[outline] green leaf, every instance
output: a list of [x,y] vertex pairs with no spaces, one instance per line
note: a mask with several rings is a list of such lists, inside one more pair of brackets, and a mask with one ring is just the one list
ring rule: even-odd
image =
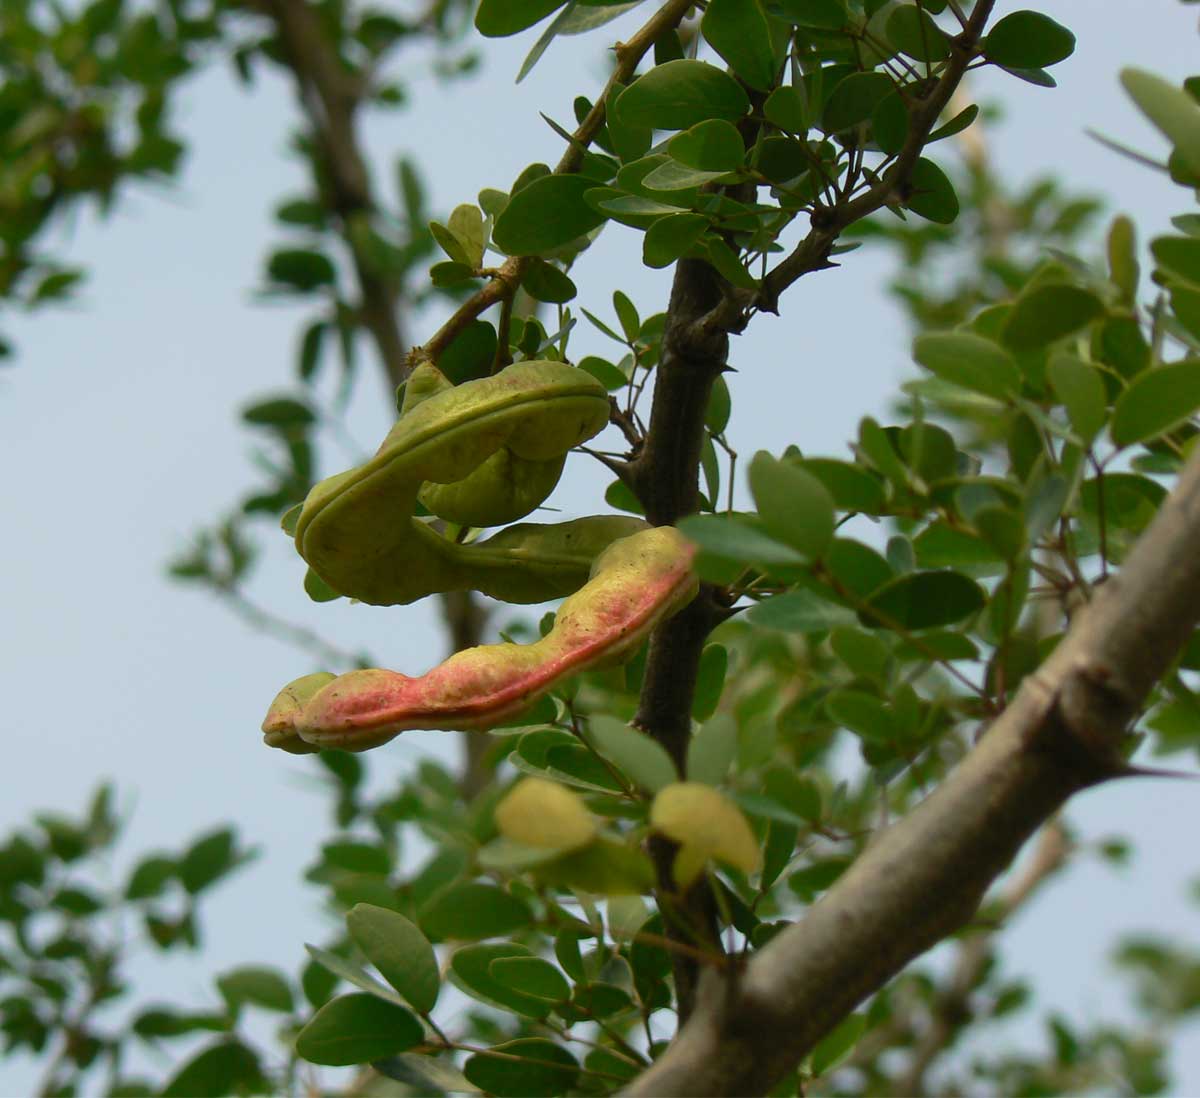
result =
[[968,128],[979,114],[979,106],[972,103],[962,110],[950,120],[930,133],[926,145],[954,136]]
[[403,1005],[395,992],[377,981],[364,970],[342,956],[310,944],[306,944],[305,948],[314,961],[327,971],[337,976],[363,991],[387,1002]]
[[854,614],[841,605],[829,601],[804,588],[771,597],[759,603],[746,614],[747,620],[757,626],[804,634],[825,632],[838,625],[855,622]]
[[923,366],[942,379],[1002,401],[1008,401],[1020,391],[1021,378],[1016,362],[1004,348],[990,340],[968,332],[926,332],[915,339],[913,350],[914,358]]
[[1110,431],[1114,443],[1122,447],[1149,440],[1166,433],[1192,416],[1200,406],[1200,359],[1193,359],[1144,371],[1136,376],[1117,401],[1114,408]]
[[692,717],[698,721],[707,720],[715,712],[723,690],[728,664],[728,652],[721,644],[708,644],[702,652],[697,675],[697,682],[692,701]]
[[771,34],[766,17],[759,0],[711,0],[701,22],[701,32],[704,38],[746,84],[761,91],[767,91],[774,81],[777,67]]
[[355,993],[335,998],[321,1008],[296,1036],[296,1053],[311,1063],[333,1066],[357,1065],[394,1055],[421,1043],[424,1035],[420,1022],[409,1010],[366,994]]
[[336,271],[332,262],[322,253],[305,249],[282,249],[272,254],[268,261],[267,274],[271,281],[284,284],[299,292],[309,292],[325,285],[332,285],[336,280]]
[[885,681],[891,660],[891,650],[889,645],[870,632],[850,627],[839,627],[830,634],[830,646],[838,657],[855,674],[881,681]]
[[894,86],[890,77],[885,73],[877,71],[852,73],[835,86],[825,105],[822,117],[822,128],[829,133],[837,133],[848,130],[860,123],[867,121],[883,98],[893,92]]
[[898,728],[889,708],[880,699],[862,691],[848,689],[835,691],[825,700],[825,708],[831,718],[840,725],[867,740],[883,743],[890,743],[898,739]]
[[1111,223],[1106,243],[1106,248],[1111,281],[1120,289],[1123,302],[1131,305],[1135,302],[1140,271],[1137,256],[1136,228],[1130,218],[1122,215],[1115,217]]
[[810,1070],[814,1077],[823,1076],[838,1066],[851,1052],[867,1028],[868,1017],[866,1012],[857,1012],[848,1016],[828,1035],[815,1047],[811,1055]]
[[161,1092],[162,1098],[220,1098],[232,1094],[270,1090],[270,1084],[265,1078],[256,1054],[241,1042],[233,1040],[225,1040],[201,1050],[176,1072]]
[[867,607],[859,614],[863,624],[876,628],[892,628],[898,626],[908,630],[922,629],[951,624],[960,621],[983,607],[986,601],[984,593],[978,584],[960,573],[951,571],[919,571],[897,577],[876,590],[867,600]]
[[721,375],[714,380],[710,393],[705,415],[705,426],[711,435],[720,436],[724,431],[729,421],[731,413],[731,396],[726,381]]
[[[170,857],[159,855],[152,855],[143,859],[137,866],[131,876],[126,889],[126,898],[130,900],[146,899],[160,894],[170,880],[176,875],[176,861]],[[4,868],[0,858],[0,876]]]
[[456,385],[477,378],[488,376],[496,353],[498,338],[496,330],[488,321],[477,319],[464,326],[438,359],[438,367],[444,375]]
[[476,882],[462,882],[443,889],[433,895],[420,911],[420,923],[426,934],[435,939],[474,940],[508,934],[530,924],[533,915],[523,901],[495,886]]
[[717,786],[723,783],[736,756],[737,748],[737,724],[731,715],[723,713],[715,716],[702,725],[689,742],[686,768],[688,780]]
[[590,374],[604,385],[609,392],[621,389],[627,384],[629,379],[618,367],[607,361],[596,356],[586,356],[577,363],[578,368]]
[[392,861],[387,849],[371,843],[355,841],[335,841],[323,845],[321,851],[323,865],[355,873],[363,873],[385,875],[391,873]]
[[859,465],[827,458],[803,458],[791,460],[800,468],[809,473],[821,482],[832,497],[835,505],[841,511],[878,514],[884,506],[886,494],[884,485],[879,478]]
[[749,99],[735,79],[717,67],[697,60],[676,60],[654,67],[624,91],[617,100],[616,111],[622,125],[636,128],[682,130],[712,118],[736,121],[745,115],[749,108]]
[[515,256],[535,255],[548,252],[572,241],[603,223],[605,217],[591,208],[584,200],[584,193],[595,186],[595,181],[579,175],[543,175],[515,193],[496,221],[493,236],[496,246],[508,254]]
[[1151,251],[1160,268],[1170,275],[1196,285],[1200,285],[1200,239],[1193,237],[1165,236],[1157,238],[1151,242]]
[[433,285],[439,287],[447,287],[461,284],[476,276],[472,267],[460,262],[447,261],[433,264],[429,270],[430,279]]
[[797,549],[808,560],[818,560],[824,555],[833,538],[835,524],[834,503],[824,486],[817,478],[790,463],[780,461],[765,451],[759,451],[752,460],[749,473],[750,486],[762,520],[772,535]]
[[495,1050],[505,1058],[491,1057],[482,1052],[470,1057],[463,1066],[463,1073],[469,1081],[482,1090],[499,1098],[551,1098],[572,1091],[579,1073],[578,1061],[566,1050],[550,1040],[539,1038],[522,1038],[495,1046]]
[[324,338],[330,327],[326,322],[319,321],[311,324],[306,328],[301,343],[301,347],[298,362],[298,374],[302,381],[308,382],[315,376],[319,366]]
[[693,213],[678,213],[659,218],[647,230],[643,239],[643,257],[646,265],[653,268],[666,267],[688,253],[704,234],[709,224],[708,217]]
[[654,871],[648,858],[643,851],[613,840],[601,838],[586,846],[537,869],[538,878],[556,886],[572,888],[600,895],[640,894],[649,891],[654,886]]
[[714,181],[725,181],[728,173],[717,171],[708,171],[687,166],[672,160],[668,159],[648,173],[642,180],[642,186],[650,191],[675,192],[701,186]]
[[840,30],[845,27],[848,21],[844,0],[780,0],[779,9],[783,18],[796,25],[828,30]]
[[736,252],[721,238],[714,236],[708,236],[702,241],[708,260],[721,275],[733,285],[745,289],[757,289],[759,283],[742,264]]
[[680,520],[679,529],[707,555],[740,563],[796,565],[805,563],[806,558],[790,546],[735,518],[712,515],[696,515]]
[[473,204],[461,204],[452,211],[448,220],[447,227],[461,246],[466,255],[466,262],[474,267],[480,266],[483,260],[486,243],[486,236],[482,212]]
[[616,289],[613,293],[613,305],[623,332],[627,342],[632,343],[636,341],[640,333],[641,323],[636,307],[626,294]]
[[517,33],[535,24],[562,6],[567,0],[482,0],[475,16],[475,26],[484,37],[506,37]]
[[1006,319],[1002,331],[1002,338],[1007,345],[1018,351],[1034,350],[1079,330],[1104,312],[1104,305],[1096,295],[1082,288],[1062,283],[1051,283],[1038,286],[1018,297]]
[[179,879],[190,894],[195,894],[208,887],[236,867],[240,860],[236,852],[234,831],[229,828],[224,828],[198,839],[185,853],[178,866]]
[[1194,172],[1200,172],[1200,105],[1187,92],[1156,75],[1134,68],[1124,68],[1120,75],[1121,83],[1140,109],[1169,140]]
[[538,301],[554,304],[564,303],[573,299],[577,293],[576,286],[566,273],[557,267],[538,258],[534,258],[528,263],[522,276],[521,286],[532,297]]
[[885,30],[886,40],[897,50],[919,61],[929,63],[945,60],[950,54],[949,40],[927,12],[913,4],[907,4],[895,8],[888,17]]
[[316,422],[316,416],[307,404],[291,398],[275,398],[256,402],[243,408],[242,418],[245,423],[257,426],[266,426],[283,430],[302,429]]
[[674,764],[665,749],[647,735],[612,717],[596,716],[589,721],[589,738],[597,751],[612,762],[634,782],[650,793],[679,780]]
[[957,218],[959,211],[959,202],[951,182],[942,170],[931,160],[920,158],[914,167],[910,180],[911,194],[906,204],[909,209],[926,219],[939,224],[950,224]]
[[232,1010],[236,1010],[243,1002],[277,1012],[290,1013],[293,1009],[293,996],[289,985],[283,975],[273,968],[261,966],[245,966],[234,969],[216,979],[218,989]]
[[737,129],[732,123],[719,119],[711,119],[700,123],[678,134],[668,142],[667,151],[671,158],[689,167],[715,172],[734,172],[742,166],[745,154],[743,139]]
[[807,131],[809,122],[806,102],[804,96],[797,88],[788,86],[776,89],[767,99],[764,105],[764,114],[771,124],[788,133],[801,134]]
[[495,961],[505,958],[532,958],[532,953],[527,947],[514,943],[490,943],[464,947],[454,952],[450,964],[450,980],[454,985],[467,994],[485,1004],[530,1018],[543,1018],[550,1011],[550,1004],[544,1000],[524,995],[492,975],[491,966]]
[[892,565],[869,546],[849,538],[835,538],[829,554],[829,568],[837,581],[860,598],[864,598],[888,582],[893,574]]
[[1073,429],[1085,446],[1089,445],[1103,427],[1107,417],[1107,396],[1103,378],[1097,369],[1073,355],[1063,352],[1056,352],[1047,364],[1047,376],[1056,394],[1066,410]]
[[889,155],[899,154],[907,139],[910,125],[910,116],[904,100],[898,93],[894,92],[880,101],[872,115],[871,123],[873,139],[882,151]]
[[426,1014],[432,1010],[437,1000],[440,981],[438,965],[432,946],[418,928],[404,916],[388,909],[360,903],[347,912],[346,920],[349,933],[362,952],[390,985],[421,1013]]
[[489,973],[500,983],[521,994],[552,1003],[564,1002],[570,998],[571,990],[567,981],[557,967],[538,957],[504,957],[489,962]]
[[865,417],[860,421],[858,445],[863,455],[890,481],[898,487],[906,488],[908,484],[908,472],[894,446],[887,431],[871,417]]
[[1072,32],[1048,16],[1038,12],[1025,10],[1010,13],[999,20],[986,36],[982,44],[986,55],[990,61],[1010,69],[1039,69],[1061,62],[1074,52],[1076,39]]

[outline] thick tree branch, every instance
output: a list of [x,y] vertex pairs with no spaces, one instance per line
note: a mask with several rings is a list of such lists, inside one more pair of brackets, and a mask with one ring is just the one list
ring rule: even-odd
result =
[[[724,294],[725,282],[706,262],[686,259],[677,262],[655,385],[649,428],[640,451],[626,469],[626,479],[641,500],[649,520],[657,525],[673,524],[696,509],[698,497],[698,469],[704,434],[704,418],[713,382],[727,364],[728,336],[718,331],[703,340],[694,339],[695,322],[715,305]],[[687,745],[691,737],[691,709],[700,658],[706,637],[720,618],[710,590],[706,587],[686,609],[662,625],[652,636],[639,708],[633,722],[668,749],[681,775],[685,773]],[[650,844],[659,880],[658,896],[668,934],[675,940],[715,952],[721,951],[714,899],[705,882],[678,897],[671,871],[676,845],[660,838]],[[699,964],[689,953],[673,953],[676,999],[681,1018],[686,1018],[692,1009]]]
[[1043,883],[1058,872],[1067,861],[1071,848],[1064,826],[1059,819],[1052,819],[1043,827],[1031,861],[1022,874],[1012,881],[988,909],[989,927],[971,935],[959,945],[951,973],[935,996],[928,1025],[918,1038],[907,1067],[890,1088],[896,1096],[912,1096],[926,1093],[926,1073],[938,1057],[950,1047],[963,1028],[972,1018],[971,997],[986,972],[992,955],[995,936],[1003,926],[1038,890]]
[[686,1095],[763,1094],[865,997],[882,986],[911,959],[970,920],[989,884],[1006,868],[1026,839],[1077,790],[1132,772],[1122,758],[1129,727],[1156,681],[1167,671],[1200,619],[1200,454],[1189,460],[1176,488],[1117,573],[1101,586],[1046,663],[1025,680],[1016,698],[946,781],[908,816],[882,833],[806,916],[757,953],[734,982],[706,975],[701,985],[701,1003],[670,1049],[627,1090],[630,1095]]

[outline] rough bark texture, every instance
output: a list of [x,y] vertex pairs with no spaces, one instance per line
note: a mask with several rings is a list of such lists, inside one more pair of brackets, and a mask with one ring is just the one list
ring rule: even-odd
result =
[[1177,487],[1117,574],[1095,590],[1095,597],[1042,668],[1026,679],[1016,698],[947,780],[908,816],[885,831],[799,923],[778,936],[733,979],[705,974],[696,1011],[665,1055],[627,1089],[630,1095],[743,1095],[764,1093],[866,996],[882,986],[911,959],[970,920],[990,883],[1008,866],[1026,838],[1071,795],[1098,782],[1132,773],[1120,754],[1131,722],[1156,681],[1166,672],[1200,620],[1200,555],[1193,550],[1200,533],[1200,454],[1188,463]]

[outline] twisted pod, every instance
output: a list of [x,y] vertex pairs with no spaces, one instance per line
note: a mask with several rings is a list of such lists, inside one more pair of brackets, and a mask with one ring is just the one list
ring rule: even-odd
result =
[[297,753],[322,748],[358,751],[376,747],[408,729],[462,730],[488,728],[520,712],[567,676],[598,665],[619,662],[631,655],[656,624],[692,600],[698,583],[690,567],[692,548],[673,527],[650,528],[612,543],[596,560],[590,581],[561,605],[552,630],[540,640],[527,646],[507,643],[476,647],[459,652],[419,678],[381,669],[358,670],[336,677],[326,674],[309,675],[290,684],[275,698],[262,727],[266,744]]
[[609,405],[605,388],[584,371],[551,360],[517,363],[490,377],[452,386],[434,366],[422,365],[409,377],[401,415],[375,455],[362,466],[319,482],[308,495],[295,525],[295,547],[319,578],[336,592],[376,605],[407,604],[436,592],[473,589],[512,604],[537,602],[570,594],[585,582],[595,556],[612,541],[645,526],[640,520],[619,516],[599,516],[551,525],[518,524],[482,542],[461,545],[413,515],[418,499],[433,515],[465,526],[496,526],[523,517],[545,500],[557,483],[568,451],[598,433],[608,423]]
[[293,529],[297,549],[321,583],[334,591],[372,604],[406,604],[432,593],[470,588],[509,602],[530,603],[567,595],[550,632],[537,643],[484,645],[460,652],[419,678],[379,669],[306,676],[289,684],[275,697],[262,727],[266,743],[298,754],[327,747],[361,751],[382,744],[406,729],[486,729],[520,712],[565,677],[588,668],[627,659],[656,624],[691,600],[697,587],[690,544],[672,528],[654,528],[627,516],[597,516],[551,525],[518,523],[481,542],[462,544],[412,514],[419,503],[436,517],[467,527],[499,525],[523,517],[545,500],[558,481],[568,450],[599,432],[609,420],[606,390],[587,373],[555,361],[517,363],[490,377],[454,386],[433,366],[420,365],[408,380],[399,419],[375,455],[363,465],[316,484],[300,509]]

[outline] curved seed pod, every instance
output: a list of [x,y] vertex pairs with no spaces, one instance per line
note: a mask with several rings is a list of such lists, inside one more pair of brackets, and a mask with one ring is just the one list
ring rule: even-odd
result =
[[450,387],[433,366],[422,366],[409,380],[401,416],[374,457],[357,468],[322,481],[310,491],[295,525],[296,549],[319,578],[335,591],[377,605],[408,603],[435,592],[472,588],[511,602],[531,602],[562,595],[579,588],[598,549],[631,530],[630,521],[605,519],[545,526],[523,525],[481,543],[459,545],[412,515],[418,498],[439,516],[468,525],[496,525],[517,519],[538,506],[555,486],[567,451],[599,432],[608,421],[609,405],[604,387],[584,371],[551,360],[516,363],[493,376]]
[[293,710],[273,706],[264,728],[268,744],[286,746],[293,736],[316,747],[359,751],[380,745],[408,729],[485,730],[517,714],[566,677],[592,667],[629,658],[658,622],[680,609],[694,597],[698,581],[691,569],[692,545],[672,527],[651,528],[614,542],[596,558],[589,582],[562,603],[550,633],[531,645],[500,644],[475,647],[456,654],[424,675],[413,678],[381,668],[348,672],[318,689]]
[[320,749],[300,739],[295,730],[295,719],[306,703],[321,689],[336,679],[334,674],[327,672],[317,672],[292,681],[281,690],[272,702],[262,726],[265,741],[268,746],[276,747],[295,754],[311,753]]

